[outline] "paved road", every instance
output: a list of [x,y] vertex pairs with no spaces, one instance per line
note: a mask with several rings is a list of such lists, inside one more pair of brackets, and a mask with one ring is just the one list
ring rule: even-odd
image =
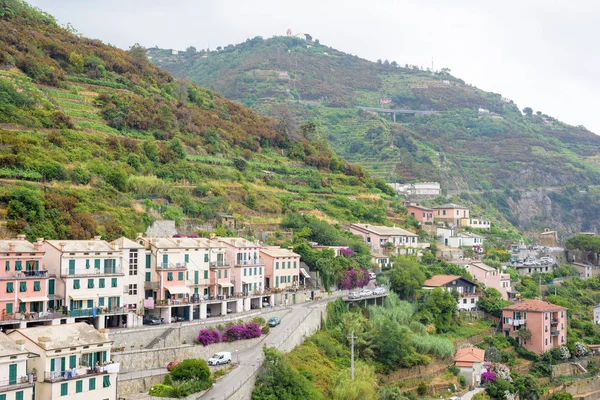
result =
[[[294,329],[298,326],[317,304],[314,302],[308,302],[303,304],[291,306],[289,312],[281,318],[281,324],[271,330],[269,335],[257,345],[232,354],[232,362],[240,364],[221,379],[208,391],[200,398],[210,400],[221,400],[230,395],[238,388],[261,366],[262,360],[262,349],[263,345],[271,347],[279,347],[291,334]],[[332,297],[321,300],[317,303],[334,301],[337,297]]]
[[485,390],[484,388],[477,388],[475,389],[470,391],[461,396],[464,400],[471,400],[474,395]]

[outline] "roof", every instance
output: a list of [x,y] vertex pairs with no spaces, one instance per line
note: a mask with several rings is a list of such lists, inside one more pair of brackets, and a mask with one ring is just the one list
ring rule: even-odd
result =
[[124,249],[122,248],[129,249],[142,249],[146,248],[142,245],[125,237],[121,237],[109,243],[112,245],[117,245],[119,248]]
[[235,238],[220,238],[219,240],[223,243],[237,248],[252,247],[260,247],[260,245],[256,243],[243,238],[237,238],[233,237]]
[[[112,343],[112,339],[107,339],[105,335],[86,323],[81,322],[76,323],[57,325],[47,325],[13,330],[9,333],[9,337],[17,332],[42,348],[48,350],[67,348],[95,344]],[[49,342],[43,342],[39,340],[41,338],[50,338]]]
[[383,236],[418,236],[414,233],[401,228],[393,227],[381,226],[365,224],[360,224],[352,224],[351,227],[353,227],[364,230]]
[[458,234],[458,236],[463,237],[480,238],[484,238],[481,236],[473,233],[467,232],[462,232]]
[[553,304],[538,299],[534,299],[517,303],[504,308],[503,310],[517,310],[538,312],[549,311],[565,310],[568,308]]
[[496,269],[481,262],[473,262],[469,263],[469,266],[473,266],[486,271],[489,272],[493,272],[497,271]]
[[462,279],[476,286],[476,283],[472,282],[464,277],[456,275],[436,275],[429,279],[424,282],[423,286],[428,287],[440,287],[459,279]]
[[[63,252],[113,252],[117,250],[104,240],[94,239],[88,240],[47,240],[44,242],[59,250]],[[62,244],[64,247],[60,248]]]
[[288,249],[279,247],[264,247],[260,249],[260,252],[272,257],[300,257],[300,255],[295,253],[292,251]]
[[468,208],[454,203],[448,203],[438,206],[434,206],[431,208],[436,209],[454,209],[458,208],[462,209],[466,209]]
[[33,244],[25,240],[16,239],[12,240],[0,240],[0,252],[5,253],[9,253],[9,243],[15,246],[14,252],[30,253],[39,252],[35,248]]
[[408,208],[410,207],[419,209],[427,211],[434,211],[432,210],[434,209],[423,206],[414,204],[410,204],[412,205],[407,205],[406,208]]
[[4,333],[0,333],[0,356],[4,357],[9,356],[28,353],[28,350],[21,350],[19,346],[11,339]]
[[465,347],[458,350],[455,355],[454,360],[457,364],[457,366],[464,366],[462,365],[458,365],[458,362],[465,363],[483,362],[484,360],[485,351],[481,349],[474,347]]

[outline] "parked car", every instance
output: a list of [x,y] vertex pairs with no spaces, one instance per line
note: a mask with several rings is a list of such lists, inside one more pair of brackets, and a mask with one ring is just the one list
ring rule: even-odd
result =
[[162,320],[157,317],[150,315],[144,315],[143,320],[143,324],[146,325],[158,325],[162,324]]
[[348,295],[348,299],[359,299],[361,296],[360,292],[350,292]]
[[208,365],[216,365],[227,364],[231,362],[231,353],[229,352],[218,352],[220,353],[215,353],[208,361]]
[[281,321],[280,317],[273,317],[268,321],[268,325],[271,327],[274,327],[280,324],[281,322]]
[[172,361],[168,363],[166,367],[168,371],[171,371],[175,366],[179,364],[179,361],[177,360],[173,361]]
[[267,301],[263,301],[262,305],[264,309],[264,307],[270,307],[270,303]]
[[372,272],[370,272],[369,275],[370,279],[372,280],[376,279],[376,274]]
[[381,295],[386,293],[386,289],[380,287],[375,289],[374,288],[373,293],[375,295]]
[[361,292],[361,295],[364,297],[372,296],[373,295],[373,291],[369,290],[364,290],[364,288]]

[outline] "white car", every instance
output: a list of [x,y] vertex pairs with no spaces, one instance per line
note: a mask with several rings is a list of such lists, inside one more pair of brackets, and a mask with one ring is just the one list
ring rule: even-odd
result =
[[361,296],[359,292],[350,292],[348,295],[348,299],[359,299]]
[[231,362],[231,353],[229,352],[218,352],[220,353],[215,353],[208,361],[208,365],[214,365],[227,364]]
[[362,296],[365,297],[371,296],[373,295],[373,291],[369,290],[362,290],[361,293]]
[[375,295],[381,295],[386,293],[386,289],[380,287],[375,289],[374,288],[373,293]]

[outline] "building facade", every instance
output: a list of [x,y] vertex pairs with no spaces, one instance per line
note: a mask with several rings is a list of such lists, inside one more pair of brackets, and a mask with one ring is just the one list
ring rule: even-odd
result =
[[434,219],[434,210],[430,208],[425,207],[410,203],[406,205],[406,207],[408,216],[411,216],[417,220],[421,224],[428,223],[432,223]]
[[351,225],[349,229],[351,233],[361,236],[367,245],[374,249],[380,249],[389,248],[393,249],[394,253],[409,253],[414,254],[418,248],[428,247],[428,243],[420,244],[418,241],[418,236],[414,233],[400,228],[356,223]]
[[505,274],[481,262],[472,262],[465,266],[465,267],[471,274],[478,283],[485,285],[486,288],[493,288],[497,290],[501,293],[503,299],[508,299],[508,293],[511,289],[511,282],[509,274]]
[[245,295],[262,292],[264,290],[265,264],[261,258],[260,249],[261,246],[257,243],[241,238],[220,238],[219,241],[225,246],[226,258],[234,265],[231,269],[230,279],[232,286],[230,294],[239,293]]
[[292,251],[288,249],[272,246],[269,246],[260,248],[260,254],[265,266],[265,288],[268,289],[274,288],[275,289],[298,288],[299,284],[299,280],[300,256]]
[[0,333],[0,398],[7,400],[29,400],[34,398],[34,384],[38,377],[33,373],[31,368],[28,368],[27,361],[31,358],[40,356],[38,354],[31,352],[26,349],[24,340],[15,341],[6,336],[4,333]]
[[459,374],[466,378],[468,386],[478,386],[481,382],[481,375],[484,371],[483,366],[484,362],[485,350],[474,347],[464,347],[457,351],[454,358],[454,365],[459,368]]
[[470,218],[470,212],[468,208],[463,206],[458,205],[453,203],[449,203],[443,205],[431,207],[434,209],[434,219],[442,221],[450,224],[454,226],[460,226],[460,220]]
[[467,227],[479,229],[490,230],[491,228],[491,223],[489,220],[485,220],[480,218],[461,218],[460,221],[460,227]]
[[437,288],[441,288],[450,291],[454,290],[457,291],[459,296],[457,304],[458,310],[465,311],[472,311],[477,309],[478,298],[481,294],[476,283],[469,280],[461,276],[453,275],[436,275],[425,281],[422,288],[431,290]]
[[[567,309],[563,307],[536,299],[514,304],[503,309],[502,316],[502,324],[505,335],[510,336],[514,338],[527,349],[538,354],[541,354],[558,346],[566,344],[567,338]],[[531,338],[528,340],[524,340],[520,337],[519,330],[526,329],[531,332]]]

